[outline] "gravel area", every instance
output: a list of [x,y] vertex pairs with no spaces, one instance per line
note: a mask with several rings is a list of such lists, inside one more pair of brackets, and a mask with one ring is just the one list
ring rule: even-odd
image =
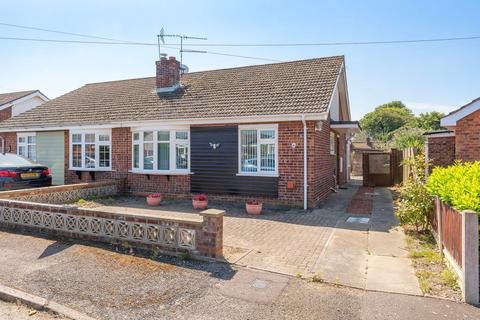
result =
[[297,278],[226,265],[221,263],[205,263],[193,261],[183,261],[168,257],[160,257],[156,260],[119,253],[108,247],[93,247],[0,231],[0,283],[53,300],[98,319],[126,319],[130,320],[171,319],[346,319],[445,319],[480,319],[480,311],[470,306],[439,300],[389,294],[375,293],[317,283],[311,283]]
[[40,312],[32,309],[20,304],[12,303],[5,302],[0,300],[0,319],[5,320],[46,320],[67,319],[62,317],[52,314],[44,312]]

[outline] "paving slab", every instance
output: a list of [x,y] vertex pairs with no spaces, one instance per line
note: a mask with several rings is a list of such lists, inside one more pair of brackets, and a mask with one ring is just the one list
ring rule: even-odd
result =
[[390,229],[388,232],[369,231],[368,243],[369,251],[372,255],[382,256],[403,257],[405,258],[408,257],[409,253],[406,247],[406,244],[404,232],[398,227]]
[[403,258],[371,255],[368,260],[368,268],[366,284],[366,289],[369,290],[416,295],[422,295],[413,267],[412,267],[410,258]]
[[368,253],[368,238],[366,230],[367,226],[360,224],[352,224],[343,222],[339,222],[336,226],[335,230],[324,253],[320,256],[311,272],[320,274],[321,278],[329,282],[364,289],[366,282],[367,263]]

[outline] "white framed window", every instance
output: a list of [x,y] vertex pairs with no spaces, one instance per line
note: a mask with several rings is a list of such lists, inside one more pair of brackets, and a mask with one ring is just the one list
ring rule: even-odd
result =
[[334,132],[330,131],[330,153],[331,155],[335,155],[336,153],[336,134]]
[[156,128],[132,129],[132,172],[145,173],[159,173],[172,174],[179,173],[184,174],[190,172],[190,134],[189,127],[183,127],[169,128]]
[[31,132],[29,133],[17,133],[17,154],[29,159],[33,160],[31,161],[36,161],[37,158],[36,153],[36,134],[35,132]]
[[249,125],[247,126],[239,126],[239,175],[253,175],[274,176],[278,176],[278,125]]
[[111,129],[103,129],[99,130],[70,130],[70,168],[74,170],[101,171],[106,171],[111,170],[112,155],[111,140]]

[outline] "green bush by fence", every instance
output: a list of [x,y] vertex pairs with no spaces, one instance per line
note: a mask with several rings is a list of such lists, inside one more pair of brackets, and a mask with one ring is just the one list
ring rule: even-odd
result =
[[463,210],[472,210],[480,213],[480,162],[468,163],[455,162],[457,163],[446,168],[437,167],[433,169],[432,173],[429,177],[426,186],[427,190],[432,194],[437,196],[445,202],[460,211]]

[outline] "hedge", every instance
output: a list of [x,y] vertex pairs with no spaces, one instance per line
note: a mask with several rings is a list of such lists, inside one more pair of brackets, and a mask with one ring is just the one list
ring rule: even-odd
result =
[[436,195],[446,203],[460,211],[465,210],[472,210],[480,213],[480,162],[468,163],[464,163],[456,162],[455,164],[445,168],[438,167],[434,168],[426,183],[426,188],[432,195]]

